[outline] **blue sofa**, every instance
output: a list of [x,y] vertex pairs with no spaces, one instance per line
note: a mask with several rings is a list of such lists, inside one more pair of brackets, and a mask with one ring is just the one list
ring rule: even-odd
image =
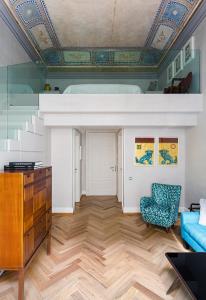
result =
[[189,245],[194,251],[199,252],[206,252],[206,226],[200,225],[199,222],[199,212],[185,212],[181,213],[181,234],[183,241],[184,241],[186,246]]

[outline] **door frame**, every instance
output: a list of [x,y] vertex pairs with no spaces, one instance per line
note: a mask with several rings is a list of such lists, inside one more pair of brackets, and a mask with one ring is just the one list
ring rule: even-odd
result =
[[[104,129],[106,130],[98,129],[94,130],[90,129],[92,130],[86,130],[86,150],[85,148],[86,154],[86,170],[85,174],[86,178],[86,195],[88,195],[88,188],[89,184],[88,179],[87,173],[88,175],[88,169],[89,155],[88,148],[89,150],[88,143],[88,135],[91,133],[115,133],[116,137],[114,138],[116,139],[115,142],[116,147],[115,151],[116,155],[116,160],[115,165],[117,166],[117,135],[118,131],[114,129]],[[117,174],[119,173],[115,172],[116,174],[116,196],[117,194],[117,187],[118,181]]]
[[[73,180],[72,187],[72,196],[73,208],[75,211],[75,203],[80,201],[81,195],[81,162],[79,162],[79,175],[80,179],[79,184],[80,197],[78,201],[77,202],[76,195],[76,189],[77,189],[76,185],[76,181],[75,177],[76,177],[75,173],[76,157],[75,152],[76,154],[76,136],[80,137],[79,138],[79,145],[81,148],[81,134],[77,129],[73,129],[73,133],[72,142],[73,145],[72,150],[72,182]],[[80,150],[79,148],[79,159],[81,159],[81,155]]]
[[[121,172],[121,179],[120,177],[121,183],[121,191],[119,191],[119,186],[118,184],[119,180],[118,175],[119,177],[119,172],[120,172],[118,163],[119,161],[119,157],[117,157],[117,195],[118,201],[122,203],[122,208],[124,205],[124,129],[120,129],[117,134],[117,148],[119,145],[119,136],[121,136],[121,145],[120,143],[121,151],[121,159],[120,157],[122,169]],[[118,196],[120,192],[121,194],[121,202]],[[117,150],[117,154],[119,154],[118,149]]]

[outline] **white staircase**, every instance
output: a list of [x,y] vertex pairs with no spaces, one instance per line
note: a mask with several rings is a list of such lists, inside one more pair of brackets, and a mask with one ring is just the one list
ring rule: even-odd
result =
[[[30,145],[35,144],[35,139],[41,139],[44,133],[43,121],[39,112],[35,107],[26,107],[22,106],[20,107],[16,106],[11,108],[0,115],[1,119],[0,128],[1,129],[0,136],[0,151],[25,151],[24,146],[27,145],[27,150]],[[37,149],[38,152],[41,149]]]

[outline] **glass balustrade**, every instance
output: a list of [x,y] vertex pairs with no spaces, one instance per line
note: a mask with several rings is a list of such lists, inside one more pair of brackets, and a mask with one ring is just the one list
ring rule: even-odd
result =
[[10,139],[19,139],[20,130],[27,130],[31,129],[32,119],[38,114],[39,102],[39,94],[43,89],[44,84],[46,79],[45,75],[45,71],[43,67],[30,62],[31,63],[26,63],[17,65],[13,65],[0,68],[0,151],[6,151],[5,144],[5,140]]

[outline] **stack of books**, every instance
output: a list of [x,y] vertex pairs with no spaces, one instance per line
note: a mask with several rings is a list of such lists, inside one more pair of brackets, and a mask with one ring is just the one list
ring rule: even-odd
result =
[[4,170],[32,170],[43,167],[43,163],[40,161],[36,161],[38,162],[9,162],[9,165],[5,165],[4,168]]

